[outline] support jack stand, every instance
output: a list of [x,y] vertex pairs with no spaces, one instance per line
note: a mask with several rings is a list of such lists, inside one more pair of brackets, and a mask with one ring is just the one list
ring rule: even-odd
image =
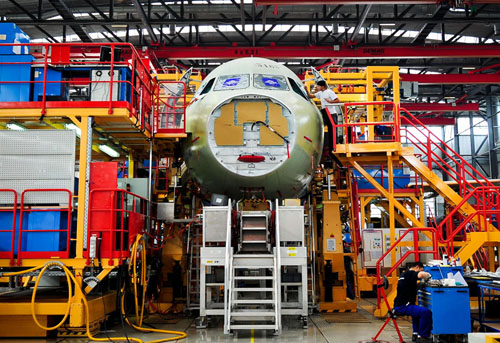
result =
[[391,309],[388,311],[388,315],[387,318],[380,329],[374,337],[372,338],[372,342],[374,343],[379,342],[383,342],[378,340],[378,338],[391,319],[393,323],[399,338],[399,343],[404,343],[402,336],[396,321],[397,316],[395,312]]
[[393,323],[399,338],[399,343],[404,343],[402,336],[396,321],[397,316],[395,311],[390,307],[386,294],[384,290],[388,288],[388,280],[384,275],[382,284],[379,284],[377,288],[380,293],[381,297],[383,298],[388,310],[388,314],[387,318],[380,329],[377,333],[372,339],[372,343],[381,342],[378,338],[385,328],[391,319]]

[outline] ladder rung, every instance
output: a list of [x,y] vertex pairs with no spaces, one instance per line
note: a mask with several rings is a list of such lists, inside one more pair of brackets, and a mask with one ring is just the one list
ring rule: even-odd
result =
[[246,288],[233,288],[233,291],[240,292],[269,292],[273,291],[273,288],[257,288],[250,287]]
[[257,317],[261,316],[266,317],[273,317],[276,315],[275,314],[274,310],[264,311],[266,310],[257,310],[253,311],[249,310],[244,310],[246,311],[235,311],[231,312],[231,316],[234,317]]
[[239,299],[231,301],[234,304],[254,304],[258,305],[263,304],[273,304],[275,301],[272,299],[248,299],[246,300]]
[[235,276],[234,279],[237,280],[272,280],[273,278],[273,276]]
[[235,259],[244,259],[261,258],[266,258],[273,259],[274,255],[272,254],[237,254],[232,257]]
[[274,325],[253,324],[252,324],[250,325],[230,325],[230,328],[233,329],[249,329],[247,330],[256,329],[274,329],[272,330],[276,329],[276,326]]

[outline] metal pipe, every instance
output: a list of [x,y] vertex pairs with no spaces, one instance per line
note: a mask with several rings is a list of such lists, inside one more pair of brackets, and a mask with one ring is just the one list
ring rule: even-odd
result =
[[153,158],[153,139],[150,139],[149,152],[149,164],[148,185],[148,195],[149,205],[147,209],[148,223],[148,232],[149,232],[151,225],[151,216],[152,196],[152,178]]
[[358,22],[350,38],[351,42],[358,35],[360,31],[362,26],[363,26],[368,14],[370,10],[372,5],[370,4],[369,4],[365,6]]
[[331,182],[330,175],[327,171],[327,179],[328,195],[328,200],[331,200]]
[[87,133],[87,142],[86,151],[87,149],[86,158],[86,171],[85,180],[86,178],[85,187],[85,203],[83,204],[84,208],[83,241],[83,248],[87,249],[88,224],[89,204],[89,199],[90,191],[89,187],[90,177],[90,164],[92,152],[92,144],[93,126],[92,128],[93,118],[88,116]]

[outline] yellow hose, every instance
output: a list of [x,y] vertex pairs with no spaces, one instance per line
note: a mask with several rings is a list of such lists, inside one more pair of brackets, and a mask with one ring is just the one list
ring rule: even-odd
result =
[[131,268],[133,271],[134,294],[135,302],[136,321],[137,325],[133,324],[125,315],[124,304],[124,288],[122,288],[121,307],[122,314],[125,318],[126,322],[135,329],[142,332],[146,332],[165,333],[178,335],[180,337],[173,337],[150,341],[147,343],[158,343],[182,339],[187,337],[186,332],[174,331],[169,331],[160,329],[144,328],[142,326],[145,305],[146,291],[146,252],[144,246],[141,251],[142,260],[141,267],[141,279],[140,277],[142,288],[142,304],[140,314],[138,309],[137,274],[137,270],[136,266],[137,262],[137,251],[140,241],[144,239],[142,235],[138,235],[132,248],[131,257],[131,262],[129,266],[129,273]]
[[31,313],[34,320],[37,325],[41,328],[48,331],[54,330],[58,328],[63,325],[67,318],[70,312],[72,291],[72,284],[69,280],[68,270],[63,268],[64,271],[68,280],[68,300],[66,308],[65,313],[62,319],[57,325],[50,327],[46,327],[41,324],[38,320],[36,316],[35,307],[36,294],[40,280],[48,268],[54,265],[61,267],[63,265],[56,262],[49,262],[42,268],[36,280],[33,290],[31,301]]
[[[13,276],[20,275],[41,269],[34,287],[31,302],[32,317],[37,325],[44,330],[54,330],[61,326],[66,320],[70,312],[72,288],[72,282],[77,290],[83,294],[83,292],[75,277],[67,267],[62,262],[54,261],[43,265],[18,272],[4,273],[3,276]],[[38,286],[42,276],[49,267],[56,265],[63,269],[66,275],[68,284],[68,305],[64,316],[60,323],[52,327],[46,327],[40,324],[36,317],[35,306],[36,294]],[[188,336],[185,332],[146,328],[141,327],[142,325],[145,303],[144,303],[146,288],[146,257],[144,246],[141,252],[143,258],[143,262],[141,268],[141,283],[143,286],[143,296],[142,307],[138,321],[138,325],[134,325],[125,317],[126,322],[135,329],[142,332],[151,332],[177,335],[177,337],[172,337],[150,341],[146,342],[140,339],[132,337],[116,337],[98,338],[93,336],[90,330],[90,318],[88,301],[84,295],[82,298],[84,305],[86,317],[86,334],[90,340],[99,342],[120,341],[130,340],[139,343],[158,343],[183,339]],[[137,272],[135,267],[137,260],[137,249],[139,242],[143,239],[143,235],[138,235],[132,248],[131,262],[129,268],[133,266],[135,302],[136,306],[136,314],[139,313],[138,307],[137,290]],[[124,297],[122,294],[121,305],[121,310],[123,315],[125,315],[124,308]]]

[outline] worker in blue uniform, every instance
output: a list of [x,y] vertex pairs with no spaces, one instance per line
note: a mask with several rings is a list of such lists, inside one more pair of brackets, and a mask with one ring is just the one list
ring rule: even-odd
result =
[[419,280],[430,278],[430,274],[423,271],[423,264],[420,262],[416,262],[406,271],[399,277],[397,288],[397,294],[394,303],[394,312],[410,316],[412,317],[413,331],[412,342],[430,342],[429,338],[432,324],[432,313],[428,308],[416,305],[418,285]]

